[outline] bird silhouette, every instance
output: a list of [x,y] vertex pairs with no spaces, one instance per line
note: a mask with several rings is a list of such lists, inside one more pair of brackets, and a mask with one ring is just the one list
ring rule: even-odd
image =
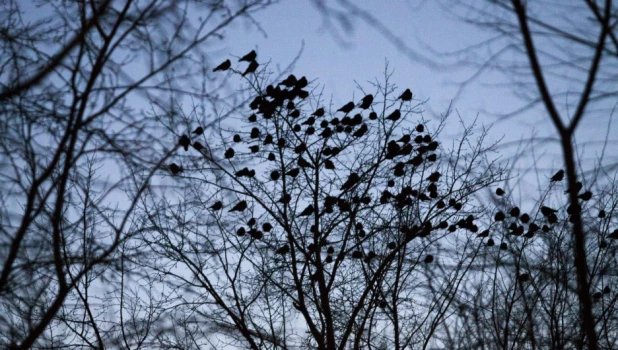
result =
[[235,153],[234,149],[230,148],[228,148],[225,153],[224,155],[226,159],[230,159],[234,157]]
[[259,108],[263,102],[264,101],[262,97],[257,95],[249,105],[250,109],[254,110]]
[[306,145],[305,143],[301,143],[293,149],[296,154],[301,154],[305,152],[307,149]]
[[191,145],[191,141],[189,137],[186,135],[182,135],[179,140],[178,144],[184,148],[186,152],[187,151],[188,151],[189,146]]
[[[577,181],[575,185],[575,193],[579,193],[579,192],[583,187],[583,186],[582,182]],[[570,188],[565,191],[564,190],[564,194],[566,194],[570,193],[571,189]]]
[[254,146],[249,146],[249,148],[252,153],[256,153],[259,152],[259,146],[257,145],[252,145]]
[[197,135],[202,135],[204,131],[204,129],[200,126],[199,126],[192,132]]
[[326,159],[324,162],[324,167],[329,170],[335,170],[335,166],[333,162],[329,159]]
[[239,136],[241,135],[235,134],[233,137],[233,141],[237,143],[242,141],[241,137]]
[[308,216],[312,215],[314,213],[314,209],[313,205],[309,205],[299,214],[298,215],[299,217]]
[[347,114],[352,111],[355,107],[355,105],[353,101],[351,101],[346,104],[336,111],[339,112],[343,112],[346,114]]
[[254,226],[256,223],[257,222],[255,218],[252,217],[248,222],[247,225],[250,226]]
[[262,224],[262,228],[264,232],[269,232],[271,231],[273,227],[270,223],[267,222]]
[[308,81],[306,77],[304,76],[303,76],[296,82],[295,89],[299,89],[298,90],[302,89],[308,85]]
[[497,222],[503,221],[505,219],[505,215],[504,212],[500,211],[499,211],[495,214],[494,219]]
[[298,158],[297,164],[302,168],[309,168],[313,169],[314,167],[312,164],[301,156],[301,157]]
[[278,85],[283,85],[287,87],[291,87],[295,86],[297,82],[297,78],[292,74],[290,74],[287,78],[280,82]]
[[420,133],[424,132],[424,126],[422,124],[418,124],[415,129],[416,131]]
[[489,235],[489,230],[487,229],[483,231],[478,234],[477,237],[482,237],[480,238],[488,237]]
[[217,211],[222,209],[223,208],[223,204],[222,201],[218,201],[209,207],[214,211]]
[[263,145],[268,145],[273,143],[273,136],[271,134],[267,134],[265,138],[264,137]]
[[340,190],[346,191],[351,189],[352,188],[359,182],[360,178],[360,177],[357,173],[353,172],[349,175],[349,176],[345,183],[341,186]]
[[363,109],[366,109],[370,107],[373,101],[374,97],[372,94],[368,94],[359,102],[358,106]]
[[527,273],[523,273],[518,276],[518,278],[519,282],[523,283],[529,281],[530,279],[530,275]]
[[376,112],[371,112],[369,115],[369,119],[371,120],[375,120],[379,117],[378,116]]
[[394,110],[389,116],[386,117],[387,120],[396,121],[401,118],[401,113],[399,109]]
[[229,212],[241,212],[247,209],[248,205],[246,201],[245,200],[241,200],[243,201],[238,202],[234,207],[229,210]]
[[400,99],[403,101],[409,101],[412,99],[413,95],[409,88],[407,89],[397,98]]
[[563,180],[564,176],[564,170],[560,170],[554,174],[551,178],[550,181],[553,182],[558,182]]
[[289,253],[290,249],[290,248],[288,244],[285,244],[276,250],[276,253],[281,255],[285,255]]
[[285,173],[287,174],[286,175],[291,177],[294,178],[298,176],[300,171],[300,168],[294,168]]
[[423,137],[420,135],[419,135],[415,137],[415,140],[414,138],[415,143],[419,144],[423,142]]
[[172,175],[176,175],[182,172],[183,170],[182,166],[180,166],[175,163],[171,163],[169,166],[169,169],[172,173]]
[[255,61],[251,61],[249,65],[245,71],[242,75],[243,77],[247,75],[247,74],[254,73],[257,69],[259,66],[259,64]]
[[413,146],[410,144],[406,144],[397,152],[397,156],[402,156],[409,155],[411,154],[413,150]]
[[592,192],[590,191],[585,191],[585,192],[578,196],[578,198],[584,201],[589,201],[592,197]]
[[397,142],[401,142],[405,144],[409,143],[411,140],[411,135],[409,134],[405,134],[407,135],[403,135],[398,141],[397,139]]
[[434,259],[433,255],[430,254],[426,256],[424,260],[425,263],[431,263],[435,260]]
[[237,236],[244,236],[246,232],[245,228],[244,227],[240,227],[236,232]]
[[433,182],[437,182],[441,176],[442,175],[438,172],[433,172],[428,178],[427,176],[427,180]]
[[432,140],[431,136],[428,134],[424,136],[423,137],[423,142],[426,143],[430,143]]
[[431,142],[427,145],[427,149],[431,151],[435,151],[438,148],[439,144],[437,141],[433,141]]
[[523,223],[527,224],[530,220],[530,216],[526,213],[525,213],[521,215],[519,219],[523,222],[521,223]]
[[327,127],[323,129],[323,130],[320,134],[320,136],[324,138],[328,138],[332,136],[332,130],[328,127]]
[[503,196],[505,193],[505,191],[501,188],[497,188],[495,192],[497,196]]
[[263,232],[258,230],[254,228],[250,230],[249,233],[250,234],[252,238],[260,240],[263,236]]
[[277,202],[285,204],[288,204],[291,200],[291,195],[286,193],[283,193],[281,197]]
[[292,118],[298,118],[300,115],[300,110],[296,109],[293,110],[293,111],[289,113],[289,116]]
[[252,51],[245,55],[239,59],[239,63],[241,61],[245,61],[249,62],[253,61],[257,58],[257,54],[254,49]]
[[253,127],[250,133],[250,137],[253,139],[258,138],[260,134],[260,130],[256,127]]
[[510,215],[513,217],[518,217],[520,214],[520,208],[518,207],[513,207],[510,212]]
[[304,122],[300,124],[302,125],[306,125],[310,126],[314,124],[315,122],[315,117],[310,117],[304,121]]
[[426,159],[428,160],[426,161],[435,162],[437,160],[437,156],[435,153],[433,154],[428,155]]
[[363,124],[361,127],[352,134],[354,137],[359,138],[363,136],[368,130],[368,128],[366,124]]
[[212,72],[220,71],[224,71],[228,70],[231,66],[231,61],[228,59],[224,61],[212,70],[214,71]]
[[493,239],[491,238],[489,238],[486,244],[489,247],[491,247],[495,245],[495,243]]
[[606,217],[606,213],[605,210],[600,210],[598,214],[598,218],[604,218]]
[[198,150],[196,151],[200,151],[205,148],[204,147],[200,142],[196,141],[193,144],[194,149]]
[[246,167],[236,172],[235,175],[237,177],[250,177],[250,170]]
[[279,171],[275,170],[271,172],[270,176],[271,180],[275,181],[279,179],[280,178],[280,174]]
[[317,117],[321,117],[324,116],[325,112],[324,108],[318,108],[315,112],[310,115]]
[[255,122],[257,121],[257,117],[256,114],[251,114],[253,115],[249,116],[248,121],[251,122]]
[[540,209],[543,216],[548,217],[553,214],[559,211],[552,208],[546,206],[542,206]]
[[270,161],[272,161],[276,160],[276,157],[274,153],[270,152],[267,159]]

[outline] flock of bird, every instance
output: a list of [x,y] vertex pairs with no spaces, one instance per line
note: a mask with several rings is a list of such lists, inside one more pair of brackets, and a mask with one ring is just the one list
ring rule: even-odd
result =
[[[285,150],[294,150],[296,161],[286,168],[271,171],[268,178],[272,181],[279,181],[283,175],[295,179],[303,170],[320,168],[336,170],[334,159],[342,150],[326,143],[335,134],[344,133],[357,140],[371,130],[362,113],[372,107],[375,97],[370,93],[357,102],[351,101],[341,106],[329,120],[324,107],[317,108],[310,115],[302,117],[295,101],[305,99],[310,94],[305,89],[309,83],[305,77],[298,79],[291,74],[275,86],[270,85],[248,105],[254,113],[248,118],[249,123],[257,123],[259,114],[265,120],[272,119],[276,115],[285,117],[292,131],[301,137],[289,138],[278,138],[257,126],[252,127],[246,140],[237,133],[232,138],[233,143],[252,142],[248,147],[248,152],[263,155],[270,161],[274,161]],[[392,173],[394,178],[404,176],[410,167],[415,168],[426,162],[435,162],[437,158],[436,151],[440,144],[425,133],[425,127],[419,123],[412,133],[402,135],[399,139],[387,141],[383,151],[383,158],[393,162]],[[425,178],[423,190],[407,186],[394,193],[390,189],[396,186],[393,178],[389,180],[378,201],[381,205],[390,204],[399,209],[412,205],[417,201],[434,201],[437,209],[451,208],[457,212],[463,208],[463,204],[453,198],[448,199],[440,197],[437,184],[443,175],[435,170]],[[370,205],[371,197],[348,196],[352,200],[346,200],[344,194],[352,194],[357,186],[363,181],[363,174],[351,171],[340,187],[341,194],[337,196],[326,195],[321,209],[309,204],[297,214],[298,218],[331,214],[338,210],[342,212],[352,212],[355,205]],[[442,229],[454,232],[458,229],[465,229],[478,234],[478,237],[485,238],[490,236],[489,228],[480,232],[473,215],[449,224],[446,220],[434,225],[430,222],[410,227],[398,227],[405,239],[400,243],[393,241],[386,243],[386,249],[393,250],[415,238],[428,236],[433,230]],[[533,221],[529,214],[521,212],[518,207],[511,208],[508,215],[513,219],[508,227],[513,235],[531,238],[540,230],[547,232],[551,230],[551,225],[558,222],[555,209],[542,205],[539,210],[546,222],[541,226]],[[253,217],[247,224],[247,229],[243,226],[235,231],[239,237],[248,233],[253,239],[261,239],[265,232],[270,232],[274,226],[266,222],[259,227]],[[323,139],[324,146],[319,150],[320,156],[303,156],[308,150],[307,142],[298,142],[312,135]],[[255,72],[258,67],[255,50],[238,59],[250,63],[242,76]],[[191,146],[199,151],[204,147],[197,141],[193,142],[186,133],[179,138],[178,145],[188,151]],[[352,259],[364,258],[367,263],[378,255],[372,250],[366,253],[360,248],[349,253]],[[233,173],[236,178],[255,178],[256,171],[245,167]],[[243,212],[249,208],[247,200],[240,200],[230,208],[229,212]],[[402,117],[401,109],[395,109],[383,118],[387,121],[396,122]],[[414,94],[407,88],[398,98],[402,103],[412,101]],[[287,242],[276,249],[277,254],[286,255],[292,250]],[[225,159],[233,159],[238,151],[229,146],[223,153]],[[226,71],[232,67],[229,58],[212,71]],[[506,212],[498,211],[493,217],[496,222],[508,221]],[[184,169],[173,162],[168,168],[174,176],[181,173]],[[308,254],[318,251],[315,244],[311,243],[307,247],[295,246]],[[334,247],[329,246],[324,263],[333,262]],[[560,170],[551,177],[551,182],[563,181],[564,171]],[[283,193],[277,203],[288,204],[292,199],[289,193]],[[224,210],[225,204],[221,201],[217,201],[209,208],[214,211]],[[361,223],[356,223],[356,234],[362,239],[366,234]],[[592,191],[586,191],[578,196],[583,202],[592,199]],[[368,118],[371,122],[378,119],[376,111],[369,111]],[[530,280],[529,274],[521,274],[518,279],[523,282]],[[422,260],[426,263],[433,263],[434,257],[429,254]],[[199,127],[192,132],[196,135],[203,135],[204,129]],[[506,192],[498,187],[495,192],[497,196],[503,196]],[[502,242],[499,246],[503,251],[508,249],[507,242]],[[495,241],[490,237],[485,244],[494,247]],[[578,182],[574,191],[578,194],[583,186]],[[618,238],[618,229],[609,237]],[[340,252],[337,258],[342,260],[345,254]],[[604,217],[605,213],[601,211],[598,217]],[[362,111],[352,115],[357,108]],[[574,209],[566,210],[571,214]]]

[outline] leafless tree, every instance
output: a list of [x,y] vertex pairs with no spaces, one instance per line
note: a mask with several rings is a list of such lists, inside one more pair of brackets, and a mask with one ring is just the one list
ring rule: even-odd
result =
[[[252,13],[270,4],[268,0],[232,1],[63,1],[29,2],[6,0],[0,6],[0,146],[1,201],[0,228],[0,347],[20,349],[41,348],[103,348],[114,345],[130,348],[146,347],[171,332],[157,303],[167,298],[135,268],[141,260],[150,258],[152,254],[135,243],[142,227],[134,216],[137,203],[146,190],[152,190],[153,174],[169,174],[167,157],[179,147],[165,140],[176,139],[175,131],[187,129],[186,122],[175,111],[188,98],[205,105],[227,89],[224,84],[210,83],[212,57],[208,51],[220,43],[223,29],[236,20],[251,19]],[[204,129],[226,114],[199,120]],[[161,117],[171,121],[172,130],[161,128]],[[131,303],[130,295],[139,296],[140,303]],[[241,102],[232,97],[225,100],[231,105]]]

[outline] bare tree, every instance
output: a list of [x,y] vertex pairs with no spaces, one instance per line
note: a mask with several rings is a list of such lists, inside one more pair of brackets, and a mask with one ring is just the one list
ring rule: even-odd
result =
[[[4,348],[103,348],[112,344],[136,348],[162,337],[169,325],[162,321],[158,291],[142,288],[154,285],[141,278],[136,263],[152,255],[134,242],[142,226],[134,217],[136,207],[145,190],[151,190],[153,174],[168,173],[167,158],[179,146],[159,141],[187,124],[174,112],[187,96],[204,104],[217,98],[216,92],[226,88],[207,82],[211,72],[209,49],[222,38],[222,29],[240,18],[251,19],[252,13],[270,4],[267,0],[221,2],[179,1],[51,1],[38,4],[10,0],[2,2],[0,13],[0,161],[2,210],[0,228],[0,346]],[[204,129],[225,114],[199,120]],[[161,116],[173,121],[171,130],[161,129]],[[130,304],[131,292],[142,303]]]

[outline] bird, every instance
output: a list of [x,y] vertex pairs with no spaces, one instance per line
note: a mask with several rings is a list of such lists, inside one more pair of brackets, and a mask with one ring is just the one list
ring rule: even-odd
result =
[[276,253],[282,255],[286,255],[290,250],[290,248],[288,244],[286,244],[276,250]]
[[349,190],[352,188],[357,184],[360,179],[360,177],[357,173],[353,172],[349,175],[349,176],[345,183],[341,186],[340,190],[347,191],[345,190]]
[[173,175],[176,175],[182,172],[183,170],[182,166],[177,165],[176,163],[171,163],[169,166],[169,170],[171,171]]
[[524,223],[528,223],[530,220],[530,216],[526,213],[525,213],[520,216],[520,220]]
[[494,219],[495,221],[499,222],[504,220],[505,219],[505,215],[504,212],[500,211],[499,211],[495,214]]
[[358,107],[363,108],[361,109],[366,109],[370,107],[372,103],[374,98],[372,94],[368,94],[359,102]]
[[240,57],[239,62],[244,61],[250,62],[255,60],[257,56],[257,53],[254,51],[256,50],[253,50],[247,54],[241,58]]
[[304,76],[301,77],[301,78],[297,80],[295,87],[295,89],[297,89],[299,90],[307,86],[308,84],[307,78]]
[[251,61],[249,65],[245,71],[242,75],[243,77],[248,74],[251,73],[255,72],[259,66],[259,64],[255,61]]
[[199,126],[192,132],[197,135],[202,135],[204,131],[203,127]]
[[293,149],[296,154],[301,154],[305,152],[307,149],[306,145],[305,143],[301,143]]
[[232,148],[228,148],[225,153],[224,155],[226,159],[230,159],[234,157],[235,153],[234,149]]
[[252,153],[256,153],[259,152],[259,146],[257,145],[252,145],[254,146],[249,146],[249,148]]
[[252,217],[248,222],[247,225],[250,226],[254,226],[256,223],[256,219]]
[[563,180],[564,176],[564,170],[560,170],[554,174],[551,178],[550,181],[553,182],[558,182]]
[[605,210],[600,210],[598,214],[598,218],[604,218],[606,217],[606,213]]
[[250,170],[246,167],[236,172],[235,175],[237,177],[241,177],[245,176],[250,177]]
[[513,207],[510,212],[510,215],[513,217],[518,217],[520,214],[520,208],[518,207]]
[[256,114],[251,114],[253,115],[249,116],[248,121],[251,122],[255,122],[257,121],[257,117]]
[[354,137],[359,138],[363,136],[368,130],[368,128],[366,124],[363,124],[361,127],[352,134]]
[[335,165],[334,164],[330,159],[326,159],[324,162],[324,167],[329,170],[333,170],[335,169]]
[[486,244],[487,246],[491,247],[495,245],[495,243],[493,239],[491,238],[489,238]]
[[271,134],[267,134],[263,142],[263,145],[268,145],[273,143],[273,136]]
[[407,89],[397,98],[400,99],[403,101],[409,101],[412,99],[413,95],[409,88]]
[[213,69],[213,72],[220,71],[224,71],[228,70],[231,66],[231,61],[228,59],[226,60]]
[[191,142],[190,138],[186,135],[182,135],[179,140],[178,144],[184,148],[186,152],[187,150],[188,152],[189,145],[190,147]]
[[270,152],[267,159],[270,161],[272,161],[276,160],[276,157],[274,153]]
[[271,172],[270,176],[271,180],[275,181],[279,179],[280,175],[279,171],[275,170]]
[[240,236],[244,236],[246,232],[246,231],[244,227],[240,227],[236,232],[237,235]]
[[193,143],[193,147],[198,151],[202,151],[200,150],[204,149],[204,147],[200,142],[196,141]]
[[268,232],[270,232],[271,231],[273,227],[270,223],[266,222],[267,223],[263,223],[262,226],[263,231]]
[[424,260],[425,263],[432,263],[434,259],[433,255],[430,254],[426,256]]
[[239,136],[241,135],[235,134],[233,137],[233,141],[237,143],[242,141],[241,137]]
[[222,201],[216,201],[211,207],[210,205],[210,209],[214,210],[215,211],[221,210],[223,208],[223,204]]
[[241,212],[247,209],[248,205],[246,201],[245,200],[241,200],[243,201],[238,202],[233,208],[228,211],[230,212],[234,212],[236,211]]
[[433,172],[428,178],[427,176],[427,180],[433,182],[437,182],[439,179],[441,175],[439,172]]
[[286,175],[291,177],[294,178],[299,175],[300,169],[301,168],[296,168],[292,169],[287,172],[286,171]]
[[340,111],[345,113],[346,114],[347,114],[352,111],[355,107],[355,105],[353,101],[350,101],[339,109],[336,111],[338,112]]
[[258,138],[260,134],[260,130],[258,128],[254,127],[251,131],[250,136],[253,139]]
[[523,273],[519,275],[518,279],[520,283],[526,282],[530,280],[530,275],[526,273]]
[[[583,186],[582,182],[577,181],[575,185],[575,193],[579,193],[579,192],[583,187]],[[570,188],[565,191],[564,190],[564,194],[566,194],[570,193],[571,189]]]
[[385,119],[393,121],[397,121],[401,117],[401,113],[399,109],[397,109],[394,111],[388,116]]
[[502,196],[506,193],[505,192],[502,188],[497,188],[495,192],[496,195],[498,196]]
[[315,119],[314,117],[310,117],[304,121],[304,122],[300,124],[302,125],[306,125],[310,126],[314,124],[315,123]]
[[325,112],[324,108],[318,108],[315,112],[311,114],[311,116],[320,117],[324,116]]
[[577,197],[584,201],[589,201],[592,197],[592,192],[590,191],[586,191]]
[[546,217],[547,217],[559,211],[546,206],[542,206],[540,209],[542,214]]
[[312,164],[301,156],[298,160],[297,163],[300,167],[305,168],[309,168],[313,169],[314,167]]
[[401,142],[405,144],[409,143],[411,139],[411,135],[409,134],[405,134],[407,135],[403,135],[398,141],[397,139],[397,142]]
[[291,195],[286,193],[283,193],[281,197],[277,202],[285,204],[288,204],[291,200]]
[[420,133],[424,132],[424,126],[422,124],[418,124],[415,129],[416,131]]
[[300,217],[305,216],[309,216],[313,214],[314,213],[314,209],[313,205],[309,205],[299,214],[297,215]]
[[371,112],[369,115],[369,119],[371,120],[375,120],[379,117],[378,116],[376,112]]
[[297,78],[292,74],[290,74],[287,78],[280,82],[278,85],[283,85],[287,87],[292,87],[296,85],[297,83]]

